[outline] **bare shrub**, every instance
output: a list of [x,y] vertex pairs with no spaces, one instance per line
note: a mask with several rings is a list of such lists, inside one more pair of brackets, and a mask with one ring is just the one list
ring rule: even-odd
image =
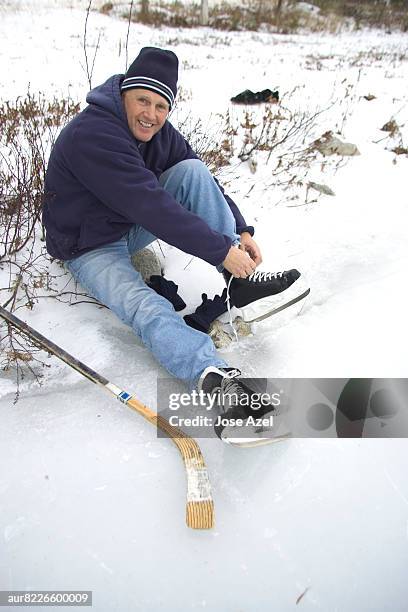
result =
[[[3,306],[13,310],[20,304],[32,309],[39,290],[50,290],[52,280],[48,269],[49,259],[44,248],[40,247],[42,235],[41,215],[46,167],[49,153],[59,131],[79,110],[79,105],[68,99],[47,101],[42,94],[35,95],[28,92],[24,98],[3,102],[0,106],[0,269],[3,273],[2,278],[6,278],[6,285],[0,288]],[[1,351],[0,366],[3,370],[15,369],[17,387],[16,398],[19,391],[19,384],[24,375],[25,368],[37,377],[31,365],[36,362],[32,346],[17,332],[6,326],[0,334]]]
[[[313,11],[294,0],[245,0],[233,2],[222,1],[212,4],[209,8],[207,25],[216,29],[228,31],[246,30],[255,31],[262,29],[283,33],[289,33],[304,29],[312,31],[325,31],[336,32],[345,27],[380,27],[390,29],[408,30],[408,21],[407,0],[310,0],[308,3]],[[132,20],[156,27],[166,26],[188,28],[201,26],[202,22],[201,7],[200,2],[185,3],[180,0],[151,0],[147,2],[140,0],[138,4],[139,10],[135,11]],[[108,9],[128,19],[130,13],[123,11],[124,2],[109,3],[113,7]]]
[[233,136],[237,133],[231,122],[230,112],[228,112],[224,115],[219,115],[210,118],[208,124],[204,124],[203,120],[194,118],[190,113],[185,117],[177,121],[177,127],[188,141],[201,160],[207,165],[211,172],[217,175],[220,168],[229,164],[234,154],[234,149]]
[[324,16],[328,16],[334,14],[344,19],[351,18],[357,28],[366,27],[377,27],[389,29],[399,29],[403,31],[408,31],[408,5],[407,0],[313,0],[313,4],[320,8]]
[[[263,26],[269,26],[276,31],[292,31],[298,27],[301,13],[297,11],[293,0],[288,0],[281,6],[279,11],[276,10],[276,3],[272,0],[244,0],[246,1],[234,4],[222,1],[209,7],[207,25],[216,29],[228,31],[245,30],[257,31]],[[142,9],[132,16],[132,21],[143,23],[155,27],[165,26],[189,28],[196,27],[202,24],[202,12],[200,3],[185,4],[179,0],[168,2],[160,0],[156,2],[149,2],[149,7],[147,11]],[[122,13],[122,17],[128,19],[129,13]]]
[[17,98],[14,102],[7,101],[0,105],[0,226],[1,230],[0,245],[0,260],[4,257],[13,255],[22,249],[34,238],[39,225],[44,187],[44,181],[48,154],[59,130],[79,110],[79,106],[70,100],[59,100],[47,101],[42,94],[34,95],[28,92],[25,98]]
[[[344,158],[320,160],[317,152],[309,144],[319,131],[321,116],[335,106],[339,113],[343,108],[333,99],[325,107],[313,109],[298,108],[294,102],[297,88],[283,95],[281,104],[267,103],[256,108],[238,107],[237,112],[227,112],[224,116],[220,115],[210,116],[206,123],[201,119],[194,118],[190,113],[184,118],[179,120],[177,126],[216,177],[221,179],[241,164],[247,164],[252,173],[256,173],[260,165],[268,165],[270,169],[271,182],[264,185],[265,189],[272,188],[280,197],[274,204],[286,204],[294,200],[300,201],[300,192],[308,185],[308,176],[312,167],[319,165],[322,172],[327,168],[335,172],[345,163]],[[254,179],[250,192],[256,183],[260,186],[259,180]],[[228,166],[229,170],[224,174],[223,169]]]

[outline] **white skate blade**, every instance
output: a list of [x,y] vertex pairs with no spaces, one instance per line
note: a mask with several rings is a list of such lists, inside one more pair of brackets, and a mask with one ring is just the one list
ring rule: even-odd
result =
[[254,447],[261,446],[273,443],[287,440],[291,437],[290,433],[285,434],[274,437],[273,436],[267,437],[236,437],[236,431],[234,437],[234,432],[227,432],[224,430],[221,438],[223,442],[232,446],[236,447],[249,448]]
[[244,321],[248,323],[259,322],[287,308],[304,300],[310,293],[310,288],[300,279],[297,280],[286,290],[278,294],[263,298],[253,302],[245,306],[240,309],[241,315]]
[[[245,422],[241,425],[236,424],[226,425],[221,434],[222,441],[232,446],[245,447],[254,447],[269,444],[280,441],[286,440],[292,435],[288,430],[283,433],[279,432],[273,424],[266,423],[262,424],[249,424]],[[266,415],[262,418],[269,419]]]

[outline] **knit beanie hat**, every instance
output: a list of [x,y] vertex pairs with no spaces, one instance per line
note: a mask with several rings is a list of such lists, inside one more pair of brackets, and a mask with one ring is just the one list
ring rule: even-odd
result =
[[128,69],[121,85],[121,92],[131,89],[138,88],[147,89],[159,94],[167,100],[171,109],[174,103],[177,92],[178,64],[178,58],[172,51],[151,47],[144,47]]

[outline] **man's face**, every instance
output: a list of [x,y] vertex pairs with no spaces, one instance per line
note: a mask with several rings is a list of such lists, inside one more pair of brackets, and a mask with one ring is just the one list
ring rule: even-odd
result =
[[132,89],[123,93],[123,100],[129,128],[136,139],[147,143],[163,126],[169,113],[169,105],[165,99],[160,95],[145,89]]

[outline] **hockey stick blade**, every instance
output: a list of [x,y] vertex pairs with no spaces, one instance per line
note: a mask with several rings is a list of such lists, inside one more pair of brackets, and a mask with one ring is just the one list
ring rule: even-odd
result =
[[170,423],[147,407],[136,398],[107,380],[58,346],[1,306],[0,307],[0,315],[4,320],[12,325],[42,349],[58,358],[94,383],[102,387],[111,393],[120,401],[143,416],[148,421],[160,429],[168,435],[179,450],[184,462],[187,476],[187,489],[186,522],[188,526],[194,529],[211,529],[214,525],[214,505],[211,494],[211,488],[208,473],[202,453],[196,441],[180,430],[170,425]]

